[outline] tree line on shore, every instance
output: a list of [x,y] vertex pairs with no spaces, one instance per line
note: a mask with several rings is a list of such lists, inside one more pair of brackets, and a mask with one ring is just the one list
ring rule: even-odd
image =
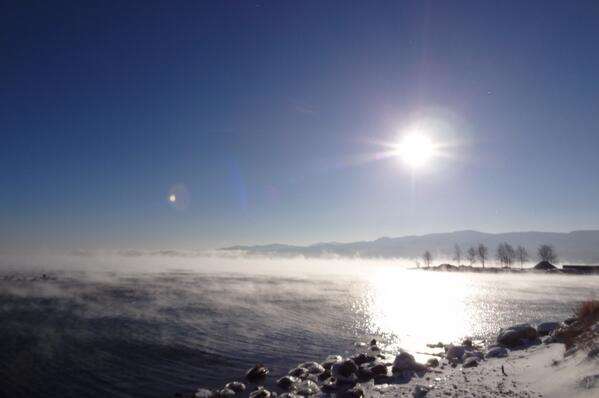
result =
[[[499,244],[496,249],[495,258],[504,268],[511,268],[515,262],[519,262],[521,268],[523,268],[523,264],[529,260],[530,256],[526,248],[520,245],[515,248],[507,242]],[[489,250],[486,245],[481,243],[477,246],[471,246],[464,252],[459,244],[455,244],[454,251],[453,260],[456,261],[458,266],[462,265],[463,260],[467,261],[471,267],[478,263],[484,268],[490,259]],[[546,244],[542,244],[537,249],[537,257],[539,261],[552,263],[557,261],[557,255],[553,246]],[[428,249],[421,255],[425,265],[429,268],[433,260],[433,256]]]

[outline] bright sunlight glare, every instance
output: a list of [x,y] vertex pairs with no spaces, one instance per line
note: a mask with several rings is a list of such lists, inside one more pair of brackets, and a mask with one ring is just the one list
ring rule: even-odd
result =
[[396,147],[396,153],[410,168],[419,168],[427,164],[434,155],[435,153],[435,146],[432,141],[428,137],[421,134],[410,134],[403,138]]

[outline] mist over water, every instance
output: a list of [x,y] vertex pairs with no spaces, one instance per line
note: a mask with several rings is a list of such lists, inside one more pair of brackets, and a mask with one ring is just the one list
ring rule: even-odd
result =
[[242,378],[245,370],[257,362],[263,362],[272,369],[272,381],[303,360],[323,360],[327,355],[352,353],[354,342],[378,338],[390,353],[401,347],[414,352],[424,352],[426,343],[458,340],[466,336],[482,339],[491,338],[500,327],[515,323],[566,319],[577,301],[590,297],[599,289],[599,277],[562,275],[507,275],[425,272],[405,269],[399,261],[329,259],[293,260],[202,257],[186,259],[144,256],[132,258],[106,257],[1,258],[0,279],[0,397],[131,397],[160,397],[193,390],[200,386],[215,388],[230,380]]

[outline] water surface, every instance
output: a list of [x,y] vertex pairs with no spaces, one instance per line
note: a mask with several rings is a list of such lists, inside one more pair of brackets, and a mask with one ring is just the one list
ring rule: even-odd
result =
[[[559,319],[569,316],[576,302],[589,297],[599,288],[599,276],[461,274],[409,271],[389,261],[384,263],[335,260],[254,260],[250,261],[194,259],[183,264],[167,259],[153,260],[152,267],[143,267],[144,260],[138,259],[136,267],[120,267],[120,260],[110,260],[111,267],[80,257],[79,265],[53,269],[39,265],[25,270],[5,267],[0,282],[0,397],[162,397],[193,390],[201,386],[215,388],[232,379],[239,378],[258,360],[273,369],[273,379],[303,360],[321,360],[328,354],[353,352],[355,341],[365,341],[375,337],[391,352],[402,347],[414,352],[426,351],[425,343],[455,341],[467,336],[483,339],[493,336],[500,327],[515,323]],[[42,272],[47,273],[48,279],[39,279]]]

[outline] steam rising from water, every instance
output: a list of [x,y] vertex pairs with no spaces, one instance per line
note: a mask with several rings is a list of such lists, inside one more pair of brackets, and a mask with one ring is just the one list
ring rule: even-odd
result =
[[177,391],[190,391],[200,385],[217,387],[232,377],[237,378],[256,361],[263,361],[271,367],[275,376],[284,373],[296,363],[305,360],[320,360],[330,353],[348,353],[355,341],[377,337],[392,353],[400,346],[412,351],[424,351],[426,343],[456,340],[466,336],[484,338],[495,334],[499,327],[518,322],[566,318],[576,301],[586,298],[599,288],[599,277],[591,276],[458,274],[410,271],[391,261],[332,259],[257,259],[206,257],[184,258],[106,256],[102,257],[60,257],[2,258],[0,277],[0,342],[0,391],[7,391],[12,396],[40,396],[50,390],[61,396],[168,396]]

